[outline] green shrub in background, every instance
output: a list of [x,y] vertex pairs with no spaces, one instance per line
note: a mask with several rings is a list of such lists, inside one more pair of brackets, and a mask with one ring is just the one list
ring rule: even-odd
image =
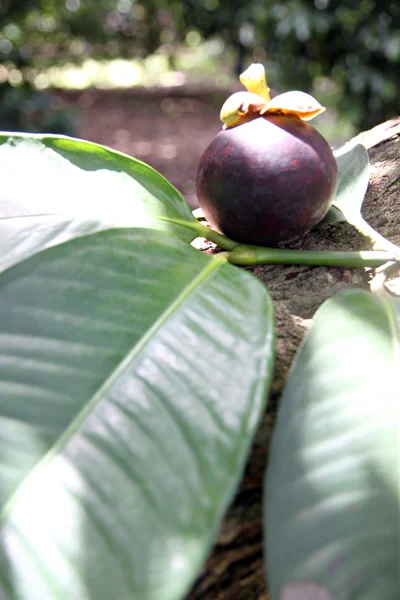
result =
[[345,112],[358,128],[367,128],[382,121],[398,112],[398,82],[400,78],[400,4],[389,0],[380,1],[366,0],[357,3],[350,0],[285,0],[266,2],[259,0],[244,1],[214,0],[207,2],[188,0],[182,9],[185,28],[196,26],[205,37],[218,34],[224,39],[227,45],[235,47],[237,52],[237,73],[244,69],[243,61],[249,58],[268,62],[268,71],[280,89],[299,89],[310,90],[315,84],[330,89],[338,112]]
[[65,109],[61,109],[53,107],[53,100],[50,93],[42,91],[35,91],[30,84],[25,84],[18,87],[14,87],[4,84],[0,86],[0,129],[7,131],[17,131],[22,129],[27,132],[37,132],[58,133],[68,135],[74,134],[74,121],[72,112]]
[[266,63],[272,79],[280,91],[299,88],[309,92],[314,86],[331,96],[330,107],[335,107],[340,114],[346,110],[347,117],[357,128],[368,128],[396,114],[398,110],[397,100],[400,75],[400,5],[392,0],[363,0],[359,2],[332,0],[289,0],[265,2],[261,0],[201,0],[181,2],[114,0],[20,0],[13,2],[2,0],[0,4],[0,62],[16,65],[29,84],[36,70],[62,62],[79,61],[87,57],[144,57],[157,51],[173,57],[182,43],[194,44],[203,39],[219,38],[224,47],[235,51],[237,73],[243,71],[244,63],[254,60]]
[[[29,44],[30,32],[36,38],[37,42],[43,44],[46,40],[44,32],[32,30],[31,21],[32,11],[46,10],[46,3],[35,2],[35,0],[0,0],[0,61],[2,65],[0,92],[0,129],[10,131],[45,132],[49,133],[74,134],[73,114],[64,109],[58,109],[53,106],[51,95],[34,89],[26,72],[33,64],[34,50]],[[37,12],[43,21],[45,13]],[[7,67],[9,77],[7,81]]]

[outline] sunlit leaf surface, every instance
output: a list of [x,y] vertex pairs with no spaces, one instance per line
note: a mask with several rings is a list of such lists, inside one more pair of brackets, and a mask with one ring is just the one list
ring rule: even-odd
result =
[[338,186],[335,198],[332,207],[326,216],[320,224],[334,222],[347,221],[353,224],[358,222],[361,216],[361,207],[367,190],[370,174],[368,153],[362,144],[348,144],[343,146],[334,152],[338,168]]
[[0,198],[0,268],[5,268],[42,249],[84,234],[115,227],[145,227],[170,232],[189,242],[196,236],[189,225],[197,222],[183,197],[166,179],[149,166],[131,157],[96,144],[71,138],[46,135],[0,134],[0,161],[1,175]]
[[314,582],[335,597],[351,600],[397,600],[399,596],[399,451],[400,407],[399,400],[400,340],[397,320],[400,313],[399,300],[388,296],[378,297],[361,290],[351,290],[329,299],[316,313],[315,321],[298,354],[288,379],[281,403],[273,439],[265,490],[265,526],[267,549],[267,574],[273,600],[280,600],[283,586],[292,582]]
[[1,509],[0,600],[175,600],[184,596],[202,566],[226,508],[239,481],[250,444],[266,400],[273,359],[273,322],[271,302],[265,289],[254,277],[226,263],[223,256],[206,256],[171,234],[143,228],[103,231],[50,248],[0,274],[0,503]]

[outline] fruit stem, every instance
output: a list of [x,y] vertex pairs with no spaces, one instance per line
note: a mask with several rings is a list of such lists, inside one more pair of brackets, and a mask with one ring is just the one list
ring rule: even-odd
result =
[[382,248],[386,247],[386,251],[365,251],[353,252],[331,251],[305,251],[281,249],[273,249],[241,244],[219,233],[197,221],[182,221],[182,225],[195,231],[198,237],[203,237],[218,245],[221,249],[227,251],[227,258],[230,263],[243,266],[253,266],[259,264],[296,264],[314,266],[349,267],[378,267],[389,262],[400,267],[400,248],[388,241],[371,227],[362,219],[351,222],[360,232]]
[[197,232],[199,237],[203,237],[216,244],[223,250],[230,251],[240,245],[239,243],[221,234],[198,222],[195,224],[191,224],[191,227]]
[[390,261],[396,263],[400,266],[400,250],[397,254],[381,251],[362,251],[358,252],[306,251],[271,249],[253,246],[238,245],[229,252],[228,260],[233,264],[245,266],[250,266],[260,264],[295,264],[315,266],[348,267],[377,267]]

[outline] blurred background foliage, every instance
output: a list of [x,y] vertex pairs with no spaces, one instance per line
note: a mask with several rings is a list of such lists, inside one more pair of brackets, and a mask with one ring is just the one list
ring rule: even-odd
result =
[[398,114],[400,67],[400,2],[392,0],[197,0],[0,0],[0,128],[71,133],[71,120],[65,111],[53,110],[51,93],[45,91],[52,87],[118,87],[167,85],[208,80],[221,87],[228,87],[251,61],[263,62],[267,68],[270,86],[280,92],[290,89],[300,89],[313,93],[340,117],[350,122],[355,129],[368,128]]

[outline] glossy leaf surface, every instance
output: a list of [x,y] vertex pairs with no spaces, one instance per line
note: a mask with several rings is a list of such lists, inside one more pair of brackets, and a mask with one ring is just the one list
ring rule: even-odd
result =
[[82,237],[40,253],[0,274],[0,503],[1,507],[0,600],[118,599],[171,600],[182,598],[202,565],[225,510],[240,479],[246,455],[265,403],[273,357],[273,322],[271,302],[264,287],[255,278],[225,262],[223,256],[208,257],[167,233],[141,228],[108,231]]
[[350,600],[396,600],[399,596],[399,449],[400,413],[398,376],[400,369],[400,340],[397,319],[400,312],[399,301],[388,296],[378,297],[361,290],[351,290],[329,299],[316,313],[315,321],[297,355],[282,398],[274,435],[266,480],[265,521],[267,549],[267,573],[273,600],[280,600],[283,587],[292,584],[295,599],[296,583],[306,585],[316,584],[334,597]]
[[166,179],[149,166],[131,157],[93,143],[70,138],[45,135],[0,134],[1,187],[0,192],[0,267],[5,268],[42,249],[84,234],[112,227],[145,227],[170,232],[190,242],[196,235],[191,226],[197,223],[183,197]]
[[352,224],[359,221],[361,214],[361,207],[367,190],[370,174],[368,153],[362,144],[349,144],[343,146],[334,152],[338,169],[338,186],[335,198],[332,207],[320,224],[334,222],[347,221]]

